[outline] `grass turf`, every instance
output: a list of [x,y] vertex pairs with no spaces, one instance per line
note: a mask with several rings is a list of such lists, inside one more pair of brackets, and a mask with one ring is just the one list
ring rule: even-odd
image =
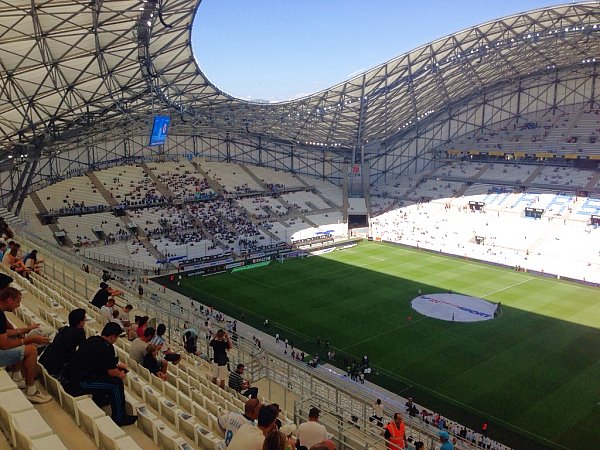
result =
[[[190,277],[172,288],[260,328],[265,317],[270,318],[270,334],[278,333],[293,340],[294,346],[316,352],[315,336],[329,340],[338,351],[338,363],[343,351],[357,359],[366,353],[377,368],[372,381],[407,396],[478,430],[483,420],[489,421],[491,436],[519,448],[566,447],[595,448],[600,440],[600,325],[600,289],[393,245],[363,242],[357,247],[307,259],[271,263],[269,267],[207,277]],[[503,314],[495,320],[472,323],[446,322],[422,316],[411,308],[410,301],[418,295],[418,288],[424,293],[451,291],[503,303]]]

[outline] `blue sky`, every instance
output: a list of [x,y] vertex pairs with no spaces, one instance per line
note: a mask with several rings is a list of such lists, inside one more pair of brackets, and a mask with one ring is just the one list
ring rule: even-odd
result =
[[465,28],[508,15],[565,2],[529,0],[443,0],[406,1],[402,0],[202,0],[194,22],[192,37],[194,52],[202,70],[213,83],[227,93],[245,99],[280,101],[306,95],[332,86],[349,78],[354,74],[375,66],[416,47]]

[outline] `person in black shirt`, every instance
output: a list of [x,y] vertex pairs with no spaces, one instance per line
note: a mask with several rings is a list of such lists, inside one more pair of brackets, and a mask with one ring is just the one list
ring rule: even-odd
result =
[[[228,361],[227,353],[232,347],[232,343],[230,338],[226,332],[222,329],[220,329],[210,343],[214,353],[212,367],[213,375],[212,382],[219,385],[223,389],[225,385],[225,380],[228,375],[227,365]],[[218,378],[221,383],[216,383]]]
[[80,308],[70,312],[68,317],[69,325],[61,328],[55,336],[53,341],[49,344],[41,355],[38,361],[41,365],[45,367],[49,374],[55,377],[59,375],[65,365],[73,355],[78,347],[86,338],[84,328],[86,317],[85,310]]
[[73,356],[66,364],[61,374],[61,380],[65,389],[70,395],[77,396],[88,394],[92,394],[95,401],[99,401],[104,395],[109,397],[112,412],[111,417],[119,426],[131,425],[137,420],[137,416],[127,415],[125,409],[125,401],[123,380],[126,378],[127,368],[123,363],[118,362],[113,345],[121,333],[120,325],[110,321],[102,330],[101,336],[92,336],[82,343]]
[[98,308],[100,308],[105,305],[110,295],[109,291],[109,287],[106,283],[102,282],[100,284],[100,289],[96,293],[90,303]]
[[0,273],[0,291],[10,286],[10,285],[13,281],[13,278],[3,273]]
[[142,366],[149,370],[151,374],[156,376],[160,378],[166,382],[167,378],[166,372],[161,371],[161,365],[157,359],[158,351],[158,347],[153,344],[149,344],[146,348],[146,353],[143,359]]
[[107,301],[110,296],[117,296],[123,293],[119,290],[112,289],[104,282],[100,282],[100,289],[96,293],[90,303],[98,308],[101,308],[106,305]]

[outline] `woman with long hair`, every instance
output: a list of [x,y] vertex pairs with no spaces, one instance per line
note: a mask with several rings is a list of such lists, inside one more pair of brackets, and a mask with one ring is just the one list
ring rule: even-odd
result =
[[263,445],[263,450],[286,450],[286,445],[288,441],[286,436],[281,432],[276,430],[269,433],[265,438]]

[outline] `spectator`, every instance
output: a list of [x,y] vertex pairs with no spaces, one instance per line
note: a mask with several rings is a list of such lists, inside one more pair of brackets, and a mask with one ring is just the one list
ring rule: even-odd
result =
[[377,399],[375,403],[374,405],[373,403],[373,414],[369,419],[370,423],[376,422],[377,426],[382,427],[383,427],[383,418],[384,408],[381,399]]
[[13,232],[9,226],[3,218],[0,218],[0,236],[1,236],[7,239],[12,239],[14,236]]
[[296,449],[296,443],[297,441],[293,433],[298,429],[294,423],[290,423],[280,427],[280,431],[286,436],[287,442],[286,446],[286,450],[291,450]]
[[117,296],[123,293],[118,290],[111,289],[105,282],[100,282],[100,289],[96,293],[91,301],[91,304],[98,308],[100,308],[106,304],[110,296]]
[[287,439],[286,435],[281,432],[277,430],[273,430],[265,437],[263,445],[262,450],[286,450]]
[[418,413],[418,409],[414,403],[412,397],[408,397],[407,401],[405,404],[406,408],[406,412],[408,413],[410,417],[415,417]]
[[406,444],[405,424],[404,424],[402,416],[400,413],[395,413],[392,421],[387,424],[385,428],[384,436],[386,440],[386,445],[389,450],[397,450],[405,448]]
[[149,370],[151,374],[156,376],[166,382],[167,377],[165,372],[161,371],[161,365],[157,359],[158,351],[158,347],[153,344],[148,344],[146,348],[146,353],[143,358],[142,366]]
[[198,333],[196,329],[192,328],[186,328],[183,333],[183,342],[184,348],[187,352],[198,356],[199,353],[197,349],[197,343]]
[[[145,329],[144,335],[140,338],[135,339],[132,343],[130,347],[129,356],[141,365],[143,365],[144,359],[147,353],[147,347],[154,337],[156,332],[154,328],[149,327]],[[165,359],[158,358],[158,363],[160,367],[160,371],[166,374],[168,369],[168,363]]]
[[10,284],[14,281],[13,278],[5,274],[0,272],[0,291],[1,291],[10,286]]
[[0,261],[2,261],[4,254],[6,250],[6,243],[4,242],[0,242]]
[[137,326],[135,331],[138,338],[144,336],[145,331],[148,327],[149,316],[142,316],[137,323]]
[[110,321],[110,322],[117,323],[121,328],[123,333],[127,331],[125,326],[121,320],[120,317],[120,312],[117,310],[113,310],[112,313],[112,317]]
[[258,416],[257,427],[245,423],[234,435],[228,447],[228,450],[262,450],[266,435],[275,429],[275,421],[278,414],[278,410],[270,405],[262,405],[259,411]]
[[320,411],[317,407],[312,407],[309,411],[309,415],[308,422],[305,422],[299,425],[297,434],[298,438],[298,448],[305,447],[308,449],[314,445],[322,442],[328,438],[327,432],[325,426],[319,423],[318,422]]
[[69,325],[59,329],[53,340],[46,348],[41,355],[38,362],[45,367],[49,374],[57,378],[65,365],[75,353],[77,348],[84,342],[86,338],[84,329],[86,318],[86,314],[84,309],[79,308],[71,311],[68,316]]
[[166,330],[165,324],[159,324],[156,330],[156,334],[150,343],[156,345],[162,354],[163,359],[176,365],[181,359],[181,355],[169,349],[169,346],[164,337]]
[[104,325],[110,321],[111,321],[113,317],[113,313],[115,302],[114,298],[110,297],[109,296],[106,303],[100,309],[100,314],[102,317],[104,321],[103,325]]
[[262,405],[258,399],[250,399],[246,401],[243,414],[236,412],[231,412],[218,418],[218,425],[225,437],[223,445],[227,447],[235,434],[240,428],[242,425],[247,424],[254,427],[254,423],[258,416],[258,413]]
[[8,286],[0,292],[0,367],[11,366],[13,371],[12,377],[19,388],[25,389],[25,396],[33,403],[39,404],[46,403],[52,400],[50,396],[42,394],[35,386],[35,379],[37,360],[37,350],[34,344],[48,344],[48,338],[40,336],[19,337],[40,326],[33,324],[25,328],[14,329],[6,318],[5,311],[13,312],[20,306],[21,294],[17,289]]
[[440,450],[454,450],[454,446],[450,440],[450,436],[448,432],[444,430],[437,433],[440,438],[440,442],[442,443],[440,447]]
[[[212,370],[213,374],[212,381],[214,384],[218,384],[223,389],[225,385],[225,379],[227,376],[227,365],[229,361],[227,353],[233,346],[228,334],[224,330],[220,329],[213,340],[211,340],[210,345],[213,349],[213,357]],[[218,379],[220,383],[216,383]]]
[[232,389],[238,392],[247,397],[257,398],[258,392],[258,387],[251,387],[249,381],[244,379],[243,376],[245,368],[244,364],[238,364],[236,370],[232,372],[230,372],[229,377],[228,386]]
[[32,269],[27,268],[18,255],[18,252],[21,246],[15,242],[9,251],[4,253],[2,263],[9,267],[12,270],[27,278]]
[[137,416],[126,415],[124,388],[123,381],[126,377],[127,367],[116,358],[113,346],[121,332],[120,327],[114,323],[109,323],[104,326],[100,336],[92,336],[82,343],[64,368],[61,375],[64,388],[70,395],[77,396],[88,394],[92,394],[95,401],[99,403],[104,395],[109,397],[111,408],[111,418],[120,426],[131,425],[137,420]]
[[24,262],[26,267],[37,274],[40,274],[43,266],[44,262],[43,258],[38,258],[37,254],[37,250],[32,250]]
[[128,334],[128,340],[132,341],[136,339],[138,337],[137,334],[137,329],[139,328],[140,324],[146,323],[150,319],[146,316],[135,316],[134,320],[134,324],[133,324],[129,327]]
[[[277,429],[280,429],[282,427],[282,423],[280,419],[278,417],[276,420],[276,425]],[[281,409],[277,403],[272,403],[271,406],[278,410],[278,416],[281,412]]]
[[123,309],[120,309],[119,314],[119,318],[125,328],[129,328],[131,325],[130,314],[133,309],[133,307],[131,304],[127,304]]

